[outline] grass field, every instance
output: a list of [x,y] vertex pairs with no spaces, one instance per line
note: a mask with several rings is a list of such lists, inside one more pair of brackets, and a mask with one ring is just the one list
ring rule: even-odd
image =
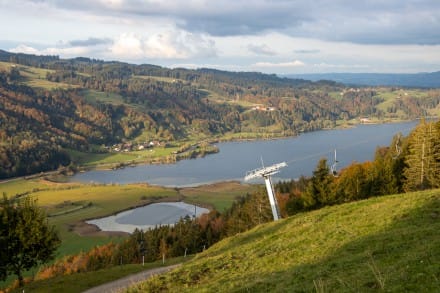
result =
[[63,242],[58,251],[58,257],[85,251],[95,246],[114,241],[119,241],[124,237],[120,236],[95,234],[88,236],[80,236],[75,231],[75,226],[83,220],[105,216],[137,206],[144,205],[154,201],[183,200],[190,203],[197,203],[204,206],[213,207],[220,211],[231,206],[233,201],[239,196],[243,196],[259,187],[255,185],[242,185],[236,182],[228,182],[189,188],[174,189],[142,184],[114,185],[97,185],[70,183],[56,183],[41,179],[26,180],[21,178],[0,184],[0,192],[5,193],[10,197],[24,194],[37,199],[37,203],[44,208],[49,216],[50,223],[56,226]]
[[368,200],[336,206],[328,207],[315,211],[301,214],[276,222],[261,225],[249,231],[221,241],[197,256],[195,260],[184,265],[171,273],[155,277],[141,285],[132,287],[128,292],[310,292],[375,292],[379,291],[402,292],[440,292],[440,236],[440,190],[428,191],[373,198]]
[[[96,233],[84,236],[80,236],[75,229],[83,220],[105,216],[136,206],[143,205],[153,201],[180,200],[205,206],[214,207],[220,211],[232,205],[233,201],[239,196],[255,190],[259,186],[253,185],[242,185],[236,182],[228,182],[196,187],[179,189],[150,186],[143,184],[115,185],[88,185],[73,183],[57,183],[41,179],[15,179],[0,184],[0,192],[5,193],[10,197],[21,195],[31,196],[36,199],[38,204],[44,208],[49,216],[49,223],[55,225],[59,233],[62,243],[57,252],[56,259],[61,258],[66,255],[70,255],[89,250],[93,247],[111,242],[119,242],[125,239],[125,235],[101,233]],[[14,278],[10,278],[5,282],[0,282],[0,287],[6,286],[12,282]],[[36,271],[32,270],[28,275]]]
[[92,247],[113,241],[120,241],[122,236],[108,236],[104,235],[82,236],[78,235],[73,229],[78,223],[86,219],[101,217],[107,215],[136,206],[143,205],[153,201],[174,199],[175,200],[179,199],[177,192],[173,189],[143,185],[144,184],[120,185],[85,185],[66,183],[55,183],[39,179],[29,180],[19,179],[0,184],[0,192],[5,192],[8,196],[12,196],[25,193],[29,196],[35,198],[40,206],[44,207],[48,215],[54,215],[49,218],[49,222],[56,226],[62,240],[62,244],[59,249],[57,255],[59,257],[66,255],[88,250]]
[[135,79],[147,79],[164,82],[168,83],[172,83],[179,82],[186,83],[187,81],[170,77],[153,76],[141,75],[133,75],[132,78]]
[[[389,88],[378,88],[376,96],[385,100],[376,106],[377,109],[387,112],[387,108],[393,105],[396,100],[406,97],[412,97],[420,99],[426,97],[428,93],[426,90],[410,89],[396,89],[396,90]],[[402,111],[401,115],[403,118],[405,114]]]
[[46,74],[49,72],[53,72],[53,70],[39,68],[22,65],[17,65],[12,63],[4,62],[0,62],[0,70],[9,71],[12,66],[16,66],[20,72],[21,79],[20,82],[28,86],[47,89],[49,90],[57,88],[67,89],[77,87],[77,86],[64,83],[53,82],[46,80]]
[[217,183],[205,185],[197,187],[191,187],[179,189],[180,194],[184,196],[185,200],[190,203],[198,203],[204,205],[208,205],[213,207],[217,210],[221,212],[230,207],[231,205],[238,197],[247,195],[245,193],[252,193],[262,186],[257,185],[241,184],[238,182],[220,182],[222,183]]
[[106,167],[106,166],[110,168],[114,165],[124,163],[128,164],[135,163],[140,163],[149,162],[165,158],[173,154],[173,152],[177,151],[179,147],[154,147],[154,148],[137,151],[124,152],[106,153],[89,153],[81,152],[74,150],[67,150],[73,161],[80,165],[88,167],[95,167],[99,166]]
[[94,104],[98,101],[115,105],[120,105],[125,103],[121,95],[114,93],[103,92],[87,89],[89,90],[83,90],[81,91],[82,95],[86,100],[87,101]]

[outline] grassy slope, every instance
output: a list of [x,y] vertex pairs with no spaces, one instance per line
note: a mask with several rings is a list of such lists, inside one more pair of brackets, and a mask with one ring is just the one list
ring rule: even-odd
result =
[[238,182],[233,181],[229,182],[222,182],[205,185],[194,187],[183,188],[179,189],[179,193],[184,196],[185,200],[190,203],[199,203],[203,205],[213,206],[218,211],[222,212],[227,208],[231,207],[233,201],[242,196],[244,196],[248,193],[252,193],[258,190],[260,187],[259,185],[251,184],[242,184]]
[[46,80],[46,74],[49,72],[53,72],[54,70],[43,69],[24,65],[17,65],[12,63],[6,62],[0,62],[0,70],[9,71],[13,65],[19,69],[21,78],[21,83],[31,87],[39,88],[43,88],[49,90],[59,88],[65,89],[77,87],[74,85],[70,85],[65,83],[61,83],[53,82]]
[[259,226],[250,231],[224,240],[199,255],[195,260],[168,274],[156,277],[140,286],[132,287],[130,291],[152,292],[156,291],[187,292],[277,292],[313,291],[327,292],[364,292],[382,290],[398,292],[432,292],[440,290],[440,201],[440,190],[374,198],[363,201],[325,208],[313,212],[300,214],[278,222]]

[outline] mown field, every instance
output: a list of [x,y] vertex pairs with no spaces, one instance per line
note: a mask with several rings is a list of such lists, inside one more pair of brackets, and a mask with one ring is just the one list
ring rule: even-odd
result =
[[221,241],[197,256],[195,260],[185,264],[172,272],[154,278],[140,285],[130,288],[128,292],[322,292],[375,292],[379,291],[400,292],[440,292],[440,236],[440,190],[433,190],[373,198],[358,202],[323,208],[319,210],[300,214],[280,221],[261,225],[249,231]]

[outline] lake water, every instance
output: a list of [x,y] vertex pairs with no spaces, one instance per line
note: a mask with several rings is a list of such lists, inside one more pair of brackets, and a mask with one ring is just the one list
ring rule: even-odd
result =
[[157,203],[125,211],[112,216],[86,221],[89,224],[95,225],[103,231],[121,231],[131,233],[136,229],[148,230],[150,228],[161,225],[170,225],[175,223],[187,216],[193,217],[194,215],[197,217],[205,213],[209,213],[208,209],[182,202],[166,202],[162,203]]
[[201,158],[181,161],[174,164],[166,165],[143,165],[110,171],[90,171],[74,175],[70,181],[125,184],[127,183],[146,182],[150,184],[174,187],[194,186],[214,182],[232,180],[242,181],[247,171],[261,167],[261,157],[266,166],[281,162],[287,162],[288,166],[282,169],[280,173],[274,176],[274,181],[297,178],[303,175],[310,176],[320,158],[327,157],[330,164],[333,160],[335,148],[337,150],[338,168],[342,168],[350,164],[354,161],[361,162],[373,159],[376,147],[389,145],[393,136],[399,132],[406,136],[418,121],[401,123],[366,125],[359,125],[353,128],[310,132],[291,138],[275,140],[235,142],[229,142],[217,144],[221,152]]

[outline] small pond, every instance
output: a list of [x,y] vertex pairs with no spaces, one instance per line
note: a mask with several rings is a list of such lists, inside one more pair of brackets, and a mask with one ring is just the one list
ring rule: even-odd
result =
[[86,221],[86,223],[95,225],[103,231],[119,231],[131,233],[137,228],[138,229],[147,230],[156,226],[165,225],[173,225],[181,219],[187,216],[193,217],[195,215],[197,217],[210,211],[208,209],[182,202],[165,202],[163,203],[157,203],[121,212],[115,215],[93,220]]

